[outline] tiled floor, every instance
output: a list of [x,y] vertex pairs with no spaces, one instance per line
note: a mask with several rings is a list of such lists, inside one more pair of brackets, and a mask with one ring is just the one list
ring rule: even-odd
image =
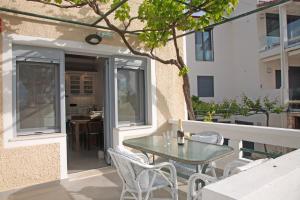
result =
[[82,148],[80,152],[77,152],[69,150],[68,151],[68,173],[70,174],[86,170],[96,169],[104,167],[108,166],[107,165],[104,160],[105,159],[101,158],[99,159],[98,155],[98,151],[96,149],[90,150],[83,150]]
[[[29,187],[0,194],[0,200],[116,200],[120,199],[121,187],[121,181],[113,168],[107,167],[100,170],[93,170],[89,172],[85,172],[80,175],[73,175],[69,180],[63,181],[61,184],[59,181],[55,182],[48,183],[36,186]],[[186,185],[182,183],[179,183],[179,200],[186,200]],[[166,197],[167,193],[163,190],[162,190],[154,194],[154,197]]]

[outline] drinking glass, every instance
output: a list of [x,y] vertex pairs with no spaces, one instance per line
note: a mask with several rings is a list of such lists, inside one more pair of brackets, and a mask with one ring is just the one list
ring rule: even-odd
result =
[[171,133],[172,135],[171,131],[167,131],[166,134],[167,144],[170,145],[171,143]]
[[166,146],[167,142],[167,136],[166,132],[164,132],[162,133],[164,146]]

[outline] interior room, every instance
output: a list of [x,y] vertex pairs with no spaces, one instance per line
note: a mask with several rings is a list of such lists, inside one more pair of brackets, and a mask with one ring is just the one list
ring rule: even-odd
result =
[[104,93],[104,82],[105,66],[108,60],[107,58],[91,56],[73,55],[67,54],[65,58],[65,74],[66,104],[66,128],[68,137],[67,141],[68,151],[68,173],[72,173],[99,168],[106,166],[103,150],[104,150]]

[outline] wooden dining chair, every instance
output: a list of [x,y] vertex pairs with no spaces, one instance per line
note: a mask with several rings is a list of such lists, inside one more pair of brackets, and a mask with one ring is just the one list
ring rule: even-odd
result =
[[90,150],[91,145],[91,138],[97,139],[96,140],[96,146],[99,146],[100,141],[100,137],[102,133],[103,135],[103,126],[101,122],[102,121],[91,121],[87,122],[87,131],[86,136],[87,136],[86,140],[87,144],[87,149]]

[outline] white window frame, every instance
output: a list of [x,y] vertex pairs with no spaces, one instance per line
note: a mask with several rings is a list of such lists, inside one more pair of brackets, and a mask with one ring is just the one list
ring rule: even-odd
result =
[[[25,60],[33,62],[47,62],[45,63],[53,62],[59,63],[59,81],[60,97],[64,97],[65,93],[64,82],[64,52],[58,49],[54,49],[50,47],[42,48],[38,45],[32,45],[26,42],[25,44],[16,42],[10,37],[4,33],[3,42],[3,59],[7,62],[4,62],[3,67],[3,110],[4,145],[6,147],[22,146],[28,144],[28,142],[24,142],[19,139],[23,138],[26,133],[18,135],[17,133],[16,110],[16,60],[20,61]],[[59,115],[60,125],[59,123],[60,130],[56,131],[53,135],[62,134],[61,137],[65,137],[65,98],[60,98],[59,108],[61,108],[59,112],[60,116]],[[46,138],[51,137],[49,133],[54,131],[49,131],[43,130],[44,134],[36,134],[37,137]],[[16,46],[22,46],[26,49],[20,49],[18,53],[12,48]],[[24,38],[21,36],[12,34],[13,39]],[[46,56],[35,56],[38,54],[40,49],[43,49],[40,55],[48,55]],[[27,136],[25,137],[32,138],[36,138],[32,131],[31,133],[32,137]],[[28,47],[28,54],[24,53]],[[41,136],[43,135],[49,135],[47,136]]]
[[[116,127],[130,127],[148,125],[152,123],[149,120],[148,110],[150,109],[148,105],[148,91],[149,93],[148,87],[149,81],[148,70],[149,68],[147,59],[139,57],[131,56],[125,56],[121,55],[123,56],[114,56],[112,57],[114,69],[114,75],[115,75],[114,79],[115,89],[115,109]],[[144,114],[143,115],[144,120],[140,122],[135,122],[137,123],[130,122],[126,123],[125,121],[120,123],[118,117],[118,89],[117,76],[118,70],[119,68],[136,70],[137,68],[138,67],[132,66],[120,67],[115,65],[115,58],[133,59],[142,60],[145,65],[138,68],[141,70],[143,70],[144,78],[144,85],[143,90],[144,96],[142,100],[144,101],[143,106]]]
[[[196,61],[209,62],[213,62],[214,60],[214,46],[213,33],[213,29],[207,29],[209,30],[199,31],[195,32],[194,37],[195,41],[194,39],[195,47],[195,57]],[[211,53],[212,55],[211,59],[206,59],[205,57],[205,53],[207,50],[207,49],[203,47],[203,59],[197,59],[198,52],[197,51],[197,34],[201,33],[201,35],[202,47],[204,44],[204,35],[202,35],[206,32],[209,32],[210,37]]]
[[[64,125],[60,123],[61,121],[60,110],[61,112],[60,98],[61,94],[60,87],[60,65],[59,60],[38,59],[26,58],[28,59],[22,58],[18,58],[18,57],[15,59],[13,71],[15,72],[13,76],[13,86],[14,84],[13,91],[13,98],[14,120],[16,124],[15,131],[16,136],[28,135],[41,134],[57,133],[61,132],[61,127]],[[19,118],[19,114],[17,111],[17,99],[18,77],[18,69],[17,64],[18,62],[22,62],[48,64],[56,64],[55,68],[56,77],[55,92],[57,96],[56,95],[55,104],[55,117],[56,115],[55,121],[57,127],[44,127],[38,128],[20,129],[19,126],[20,125]]]

